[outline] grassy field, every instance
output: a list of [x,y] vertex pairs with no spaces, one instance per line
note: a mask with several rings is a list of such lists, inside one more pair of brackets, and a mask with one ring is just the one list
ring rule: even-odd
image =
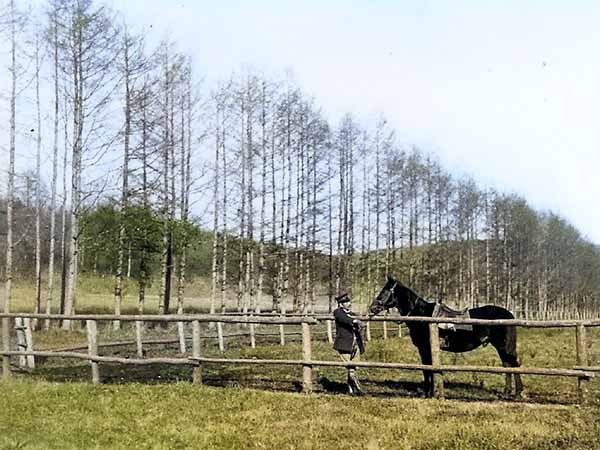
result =
[[[83,313],[87,312],[108,313],[113,313],[115,278],[111,276],[98,276],[80,275],[78,279],[77,302],[77,312]],[[11,303],[11,310],[17,312],[34,312],[35,286],[31,280],[16,279],[13,284]],[[136,313],[138,306],[138,293],[136,281],[125,278],[123,288],[122,311],[126,313]],[[199,278],[186,285],[186,295],[188,299],[206,298],[211,290],[206,280]],[[146,291],[145,312],[155,314],[158,310],[158,295],[159,283],[155,281]],[[59,299],[55,298],[52,307],[53,312],[57,312]],[[58,277],[54,280],[58,290],[55,297],[59,294],[60,281]],[[44,299],[47,293],[43,292]],[[45,303],[42,307],[45,311]]]
[[[314,369],[315,393],[309,396],[301,393],[301,371],[300,367],[204,365],[202,387],[191,385],[192,373],[189,367],[171,366],[123,367],[101,364],[102,386],[91,386],[89,365],[81,361],[54,359],[40,360],[34,373],[16,373],[12,379],[0,382],[0,449],[175,449],[179,448],[222,449],[600,449],[600,379],[590,382],[590,405],[577,405],[575,378],[523,376],[528,398],[519,401],[503,398],[504,376],[451,373],[445,374],[446,400],[422,399],[419,372],[376,369],[358,371],[367,397],[355,398],[345,395],[345,370],[337,368]],[[519,354],[524,366],[569,368],[575,364],[575,330],[562,329],[526,330],[519,331]],[[288,326],[288,345],[278,346],[277,327],[261,326],[258,331],[272,336],[259,336],[257,349],[250,348],[248,337],[228,338],[225,357],[301,359],[300,328]],[[375,328],[364,359],[371,361],[418,362],[417,352],[407,336],[381,339],[381,328]],[[35,332],[35,348],[53,349],[86,344],[84,330],[66,331]],[[459,357],[443,353],[443,364],[500,365],[494,349],[488,346]],[[321,327],[313,336],[313,358],[336,360],[336,356]],[[100,329],[100,343],[133,339],[133,330],[129,327],[116,331],[106,326]],[[146,338],[175,338],[175,328],[154,327],[145,331]],[[178,355],[175,345],[147,346],[147,356]],[[600,362],[600,330],[590,330],[592,363]],[[134,356],[134,346],[101,349],[104,355]],[[204,355],[219,354],[213,338],[202,341]],[[228,324],[225,333],[247,332],[246,328]],[[102,311],[110,306],[89,302],[89,311]],[[205,335],[214,334],[214,330],[203,329]]]
[[597,407],[578,408],[562,406],[496,402],[441,401],[404,398],[350,398],[332,395],[305,395],[236,388],[195,387],[186,382],[167,385],[130,384],[95,387],[80,383],[56,384],[47,382],[14,381],[0,384],[0,449],[268,449],[502,449],[555,449],[586,450],[598,448],[600,413]]

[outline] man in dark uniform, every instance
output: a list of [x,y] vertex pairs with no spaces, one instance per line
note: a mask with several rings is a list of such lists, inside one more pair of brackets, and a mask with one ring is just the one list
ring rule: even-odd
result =
[[[354,318],[351,308],[351,300],[346,292],[336,298],[339,307],[334,311],[334,315],[336,326],[336,335],[333,348],[337,351],[344,362],[360,361],[360,356],[364,351],[364,347],[360,330],[360,321]],[[348,384],[348,390],[351,395],[363,395],[359,382],[356,375],[356,367],[349,366],[347,382]]]

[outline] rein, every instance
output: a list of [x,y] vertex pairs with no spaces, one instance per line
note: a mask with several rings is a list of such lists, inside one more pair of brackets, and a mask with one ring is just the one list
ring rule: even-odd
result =
[[[394,296],[394,289],[397,287],[398,283],[397,281],[394,281],[394,285],[389,289],[385,289],[386,293],[384,294],[387,294],[385,300],[382,302],[384,307],[385,307],[388,300],[393,294]],[[418,300],[417,298],[412,304],[410,307],[409,311],[403,316],[410,316],[417,306]],[[386,308],[384,309],[388,310],[391,308]]]
[[416,299],[413,303],[411,307],[406,315],[406,316],[410,316],[416,307],[418,302],[418,299]]

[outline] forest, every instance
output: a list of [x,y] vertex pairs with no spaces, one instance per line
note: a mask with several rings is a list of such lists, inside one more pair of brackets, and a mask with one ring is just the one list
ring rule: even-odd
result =
[[[335,295],[346,290],[362,303],[368,303],[384,283],[386,274],[393,274],[426,297],[462,307],[491,303],[504,306],[524,317],[542,316],[549,311],[565,311],[574,315],[597,315],[600,304],[600,249],[557,212],[535,210],[523,196],[479,185],[472,177],[450,173],[432,152],[402,141],[402,124],[391,125],[383,112],[376,118],[363,117],[357,110],[335,120],[326,117],[318,104],[289,73],[269,74],[247,67],[210,86],[193,60],[168,39],[151,46],[149,37],[128,27],[121,15],[97,0],[52,0],[34,8],[12,0],[5,3],[0,24],[5,39],[2,119],[9,139],[0,148],[2,168],[0,195],[0,289],[4,312],[11,312],[11,292],[14,280],[28,280],[36,286],[31,311],[72,314],[77,311],[78,279],[82,274],[114,278],[114,290],[106,292],[116,314],[120,314],[125,280],[135,281],[139,313],[155,300],[160,313],[183,312],[186,307],[186,288],[192,279],[207,279],[211,311],[291,310],[303,313],[332,307]],[[146,295],[151,285],[158,291],[158,300]]]

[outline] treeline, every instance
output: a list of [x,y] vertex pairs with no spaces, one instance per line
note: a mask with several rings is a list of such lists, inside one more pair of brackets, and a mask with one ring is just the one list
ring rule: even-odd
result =
[[[186,283],[192,275],[210,277],[212,311],[234,306],[240,310],[293,308],[298,311],[314,310],[320,299],[331,307],[334,295],[346,289],[363,301],[369,301],[390,272],[425,295],[462,306],[495,303],[526,314],[554,309],[596,313],[600,288],[600,251],[565,220],[554,214],[535,211],[519,196],[481,188],[473,180],[451,176],[431,154],[401,145],[394,129],[382,116],[371,123],[347,114],[337,124],[326,120],[317,104],[288,76],[277,78],[248,70],[212,86],[200,86],[189,57],[177,52],[173,43],[165,42],[149,50],[142,35],[131,32],[116,13],[92,0],[52,0],[37,15],[39,22],[26,21],[14,1],[9,1],[2,20],[9,48],[9,139],[5,195],[0,204],[7,217],[0,226],[7,239],[3,241],[4,311],[10,311],[11,285],[15,273],[32,276],[36,281],[35,311],[76,312],[77,277],[81,270],[115,275],[114,310],[120,314],[124,277],[137,279],[139,312],[144,311],[148,284],[158,283],[160,313],[184,310]],[[17,105],[27,105],[27,121],[35,120],[36,126],[20,132]],[[61,287],[53,286],[53,273],[61,273]],[[16,164],[34,158],[35,168]]]
[[317,105],[289,80],[278,82],[256,74],[234,77],[212,96],[215,122],[211,128],[214,138],[215,198],[213,272],[214,290],[224,292],[229,275],[223,270],[228,264],[227,231],[232,230],[232,215],[240,242],[259,242],[238,250],[237,273],[239,303],[251,307],[260,302],[266,285],[271,295],[273,310],[289,295],[295,311],[314,308],[316,293],[327,294],[330,306],[334,295],[346,289],[367,303],[383,283],[385,274],[392,273],[426,296],[462,307],[496,302],[524,315],[556,309],[592,314],[598,310],[600,249],[580,235],[572,225],[554,213],[537,213],[522,197],[479,187],[472,179],[452,177],[432,155],[400,145],[396,132],[383,117],[368,125],[348,115],[331,125],[322,116]]

